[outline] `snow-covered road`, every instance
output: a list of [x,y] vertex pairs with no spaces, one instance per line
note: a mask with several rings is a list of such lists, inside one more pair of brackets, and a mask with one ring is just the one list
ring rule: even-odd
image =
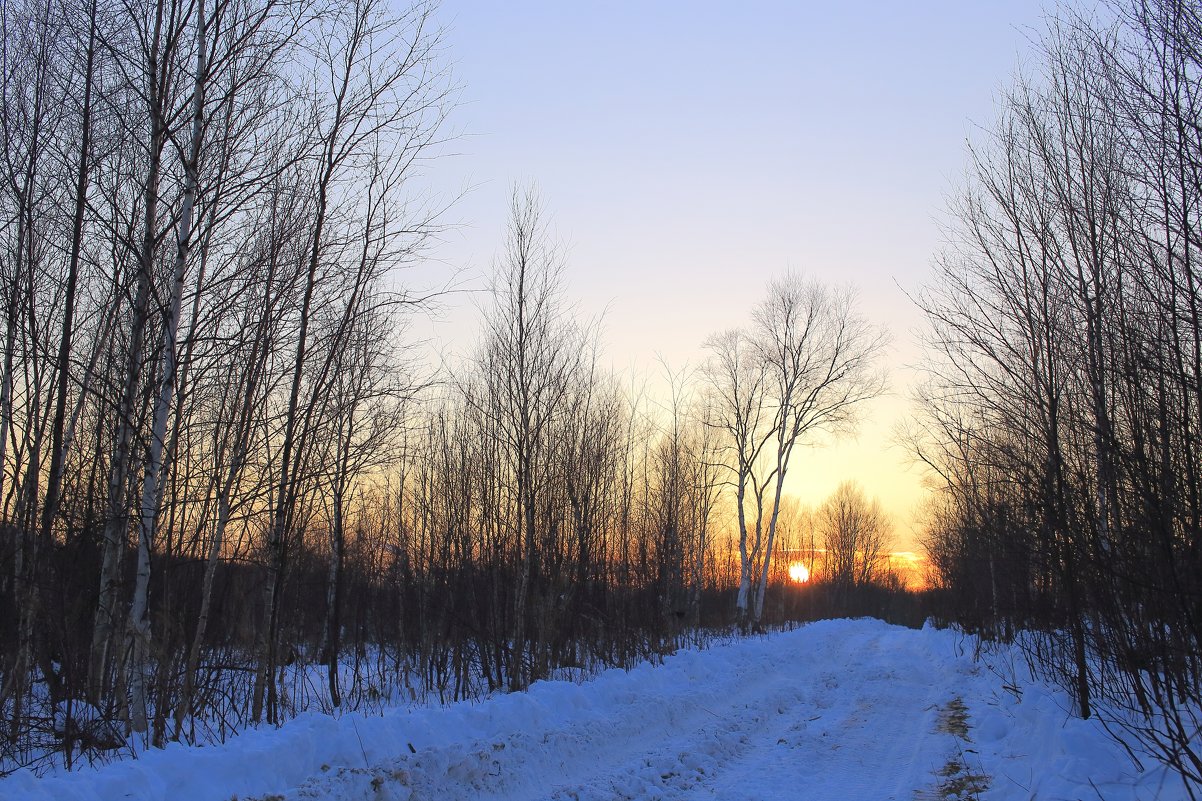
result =
[[[820,622],[792,632],[677,654],[660,666],[644,665],[630,672],[610,671],[587,683],[544,682],[527,692],[447,707],[396,712],[377,718],[305,716],[277,731],[253,731],[218,749],[173,748],[94,772],[41,780],[19,775],[0,781],[0,798],[88,800],[336,799],[340,801],[401,801],[425,799],[844,799],[1103,798],[1113,800],[1184,797],[1179,785],[1156,770],[1137,775],[1134,765],[1093,723],[1073,719],[1064,696],[1012,673],[1004,654],[985,661],[971,659],[971,642],[952,632],[910,630],[866,620]],[[999,673],[1021,685],[1021,694],[1003,690]]]
[[594,686],[542,688],[548,714],[531,716],[520,729],[504,735],[434,746],[365,768],[350,768],[316,778],[290,795],[299,798],[468,798],[588,800],[678,798],[841,798],[849,801],[912,798],[914,789],[924,787],[952,753],[954,736],[937,730],[938,709],[950,697],[931,674],[920,640],[903,631],[873,624],[862,636],[840,636],[834,629],[821,638],[786,635],[722,651],[681,655],[667,667],[603,676]]

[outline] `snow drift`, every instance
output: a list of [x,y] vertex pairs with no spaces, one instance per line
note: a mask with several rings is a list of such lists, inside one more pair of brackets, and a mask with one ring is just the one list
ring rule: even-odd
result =
[[437,708],[394,709],[376,717],[304,715],[281,728],[250,730],[219,747],[172,746],[123,763],[43,778],[20,772],[0,781],[0,798],[36,801],[223,801],[262,798],[404,801],[408,799],[650,799],[729,798],[895,799],[979,797],[983,799],[1104,798],[1110,801],[1186,798],[1179,779],[1158,766],[1142,771],[1097,723],[1072,717],[1070,698],[1028,677],[1005,648],[974,659],[971,641],[953,631],[910,630],[870,620],[816,622],[798,630],[677,653],[660,664],[606,672],[584,683],[541,682],[525,692]]

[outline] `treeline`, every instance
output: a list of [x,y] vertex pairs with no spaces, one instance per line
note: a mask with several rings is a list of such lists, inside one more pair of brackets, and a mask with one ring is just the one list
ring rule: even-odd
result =
[[1043,634],[1023,638],[1034,664],[1074,692],[1081,716],[1099,715],[1115,732],[1176,768],[1195,788],[1202,779],[1202,659],[1202,217],[1202,10],[1194,1],[1142,0],[1115,4],[1093,16],[1069,13],[1051,20],[1032,68],[1003,96],[998,121],[971,150],[971,167],[948,233],[952,243],[937,265],[937,277],[919,299],[929,319],[932,355],[916,449],[943,479],[944,488],[932,514],[929,545],[950,613],[990,636],[1011,637],[1021,628]]

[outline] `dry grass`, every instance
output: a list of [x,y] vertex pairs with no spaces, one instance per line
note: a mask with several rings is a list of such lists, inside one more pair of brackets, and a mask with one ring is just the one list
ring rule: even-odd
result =
[[961,698],[955,697],[941,709],[936,729],[941,732],[950,734],[966,742],[972,742],[969,736],[968,709]]
[[957,697],[948,702],[940,711],[935,730],[953,736],[956,741],[956,752],[936,774],[937,780],[933,788],[920,790],[915,793],[915,801],[975,801],[990,785],[988,776],[970,771],[964,763],[961,742],[971,742],[968,709],[963,700]]

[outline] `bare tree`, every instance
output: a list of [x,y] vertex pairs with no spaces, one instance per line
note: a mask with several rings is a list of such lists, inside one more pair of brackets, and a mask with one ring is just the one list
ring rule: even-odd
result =
[[889,525],[878,501],[868,499],[859,485],[853,481],[844,481],[817,510],[817,527],[822,536],[825,550],[823,569],[825,580],[832,584],[839,599],[845,604],[851,591],[872,583],[880,578],[889,546]]
[[[340,222],[356,219],[360,199],[354,193],[355,180],[373,182],[381,175],[371,164],[387,161],[387,187],[395,193],[436,139],[447,106],[448,88],[434,58],[438,37],[431,29],[430,8],[421,6],[394,17],[376,0],[354,0],[338,7],[318,39],[319,68],[330,93],[318,88],[312,98],[314,209],[281,436],[273,514],[267,542],[267,579],[264,585],[264,615],[257,646],[258,662],[252,711],[253,719],[278,720],[277,689],[273,677],[276,664],[280,582],[288,536],[298,521],[298,504],[308,491],[302,469],[312,450],[316,406],[330,377],[333,349],[313,360],[310,328],[329,285],[339,282],[338,265],[350,270],[353,283],[356,247],[341,235]],[[388,218],[380,232],[388,242],[388,264],[398,264],[434,231],[433,220],[413,208],[404,223]],[[385,206],[392,215],[404,209]],[[306,386],[309,403],[301,403]]]
[[753,572],[760,557],[763,537],[764,494],[768,485],[757,470],[771,435],[765,433],[767,369],[746,336],[741,331],[733,330],[709,338],[706,344],[712,355],[705,368],[705,375],[712,393],[713,416],[709,422],[722,432],[723,464],[734,476],[735,503],[738,523],[739,587],[736,603],[736,616],[741,627],[748,624]]
[[546,474],[550,464],[552,423],[564,412],[572,379],[584,363],[583,335],[566,315],[561,295],[562,260],[548,237],[537,196],[531,190],[513,195],[508,236],[492,287],[493,305],[486,321],[486,336],[480,359],[483,398],[469,395],[469,402],[483,415],[506,460],[506,470],[513,484],[507,490],[510,517],[504,524],[512,532],[516,570],[510,638],[513,655],[509,680],[512,689],[522,688],[532,680],[534,650],[539,646],[533,638],[529,594],[542,553],[538,522],[540,505],[549,502]]
[[1081,716],[1100,715],[1113,730],[1178,770],[1188,782],[1202,782],[1202,759],[1187,733],[1196,731],[1202,674],[1194,657],[1201,632],[1195,608],[1181,599],[1198,597],[1197,531],[1202,527],[1198,411],[1202,406],[1202,308],[1199,275],[1200,97],[1199,21],[1195,7],[1167,1],[1113,3],[1106,18],[1067,12],[1052,21],[1039,46],[1039,65],[1004,96],[998,121],[973,151],[968,184],[957,199],[949,247],[920,302],[931,323],[930,381],[922,390],[924,432],[915,447],[945,485],[929,539],[941,576],[970,624],[984,633],[1009,633],[1019,626],[1044,632],[1030,639],[1032,663],[1074,692]]
[[714,398],[717,424],[725,433],[729,470],[733,473],[739,526],[740,588],[735,605],[741,625],[760,623],[784,485],[796,445],[820,432],[837,433],[852,424],[857,405],[883,392],[884,379],[874,364],[886,341],[884,333],[856,314],[854,294],[848,290],[834,291],[792,275],[770,284],[767,297],[753,312],[754,327],[751,333],[730,332],[707,341],[712,357],[706,372]]
[[769,399],[773,409],[771,432],[774,448],[772,472],[773,491],[766,546],[752,616],[757,624],[762,614],[783,490],[795,446],[818,432],[837,433],[852,425],[859,404],[877,396],[884,390],[884,376],[874,365],[887,340],[885,333],[856,314],[854,294],[848,289],[831,290],[792,274],[769,285],[768,297],[754,310],[757,350],[770,378]]

